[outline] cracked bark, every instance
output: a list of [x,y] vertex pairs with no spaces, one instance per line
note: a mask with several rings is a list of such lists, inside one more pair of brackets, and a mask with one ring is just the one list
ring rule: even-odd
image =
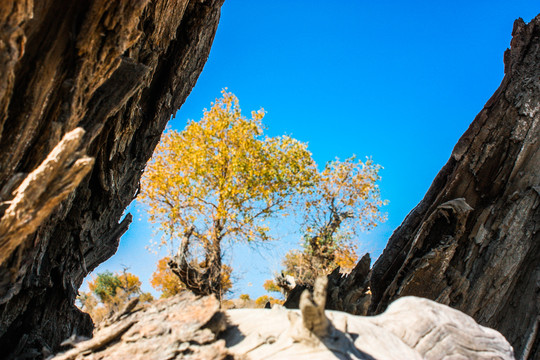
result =
[[[170,117],[185,101],[204,65],[217,27],[222,0],[172,0],[113,2],[105,0],[89,1],[33,1],[7,0],[0,3],[0,119],[0,199],[4,205],[0,209],[0,227],[2,250],[0,265],[0,346],[3,356],[19,356],[40,357],[43,347],[53,352],[58,344],[72,334],[89,335],[92,330],[91,319],[73,306],[77,291],[86,274],[115,253],[120,237],[127,229],[131,220],[130,213],[121,220],[122,213],[137,192],[140,175]],[[45,209],[25,231],[6,237],[13,228],[9,210],[21,193],[28,199],[31,192],[20,191],[32,178],[65,136],[76,128],[82,128],[84,133],[76,150],[71,153],[74,157],[65,161],[68,170],[82,157],[89,164],[76,180],[71,174],[66,179],[81,181],[74,191],[76,182],[58,182],[48,170],[33,202],[18,202],[34,210]]]

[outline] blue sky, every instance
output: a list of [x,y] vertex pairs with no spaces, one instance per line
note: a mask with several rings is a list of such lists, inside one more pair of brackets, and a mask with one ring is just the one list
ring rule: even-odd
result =
[[[342,159],[355,154],[362,159],[369,156],[382,167],[381,196],[391,202],[384,209],[388,215],[387,223],[359,238],[363,249],[371,252],[373,260],[379,256],[392,232],[422,198],[439,170],[447,161],[456,142],[499,85],[504,75],[503,52],[510,44],[513,21],[519,17],[529,22],[540,10],[537,1],[359,1],[280,1],[226,0],[223,6],[221,20],[208,61],[192,93],[170,123],[171,128],[182,130],[188,119],[200,120],[203,108],[208,107],[224,87],[235,93],[245,114],[263,107],[267,112],[264,122],[270,136],[288,134],[308,144],[318,165],[338,157]],[[93,272],[118,271],[125,265],[143,281],[143,289],[150,291],[149,279],[157,261],[164,253],[156,255],[146,251],[153,232],[143,209],[134,202],[128,210],[134,214],[134,223],[122,238],[117,254]],[[278,267],[282,254],[297,242],[290,236],[283,241],[255,250],[236,248],[227,253],[238,278],[234,294],[248,293],[254,298],[263,294],[262,284]]]

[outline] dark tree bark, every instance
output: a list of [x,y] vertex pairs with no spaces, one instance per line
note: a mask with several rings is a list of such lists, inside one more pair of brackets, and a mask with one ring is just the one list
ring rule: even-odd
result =
[[499,88],[477,116],[455,147],[449,160],[437,176],[424,198],[393,234],[384,252],[374,265],[371,280],[372,293],[371,313],[382,313],[391,301],[406,295],[422,296],[456,308],[470,315],[482,325],[497,329],[511,342],[518,358],[537,360],[540,356],[540,235],[540,14],[527,25],[520,19],[515,22],[511,47],[504,55],[505,76]]
[[64,339],[75,333],[79,335],[91,335],[92,320],[74,306],[77,290],[87,274],[116,251],[120,237],[128,228],[131,218],[130,213],[120,221],[123,211],[137,194],[141,173],[171,115],[182,105],[194,85],[207,59],[219,19],[222,0],[138,0],[128,1],[2,0],[0,6],[0,227],[0,356],[39,357],[43,348],[53,350]]

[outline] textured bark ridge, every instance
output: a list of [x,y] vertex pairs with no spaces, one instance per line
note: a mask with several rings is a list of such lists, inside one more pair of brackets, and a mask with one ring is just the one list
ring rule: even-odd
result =
[[460,310],[471,316],[480,324],[497,329],[511,342],[519,359],[540,359],[540,206],[540,14],[527,25],[520,19],[515,22],[511,47],[504,55],[505,76],[499,88],[485,106],[456,145],[448,162],[439,173],[424,198],[393,234],[384,252],[374,265],[371,277],[372,299],[370,313],[380,313],[395,299],[408,295],[426,297]]
[[91,319],[73,306],[79,285],[87,274],[116,251],[120,236],[126,231],[131,219],[130,213],[120,221],[123,211],[137,193],[140,175],[171,115],[182,105],[195,83],[206,61],[217,26],[222,0],[158,0],[108,1],[6,0],[0,2],[0,171],[0,346],[2,356],[40,357],[43,349],[51,351],[63,340],[73,334],[90,335],[92,328]]

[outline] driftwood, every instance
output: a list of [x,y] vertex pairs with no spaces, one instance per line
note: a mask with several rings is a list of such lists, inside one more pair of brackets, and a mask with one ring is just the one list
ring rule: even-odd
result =
[[222,0],[174,0],[92,1],[46,0],[35,1],[1,0],[0,5],[0,348],[0,357],[39,357],[43,350],[54,351],[61,341],[73,335],[90,336],[93,321],[74,306],[77,290],[88,273],[115,253],[120,236],[126,231],[132,218],[130,214],[121,219],[124,210],[137,194],[141,173],[169,119],[183,103],[194,85],[208,56],[219,19]]
[[471,316],[482,325],[491,327],[501,332],[515,348],[517,358],[536,359],[540,358],[540,242],[540,14],[527,25],[520,19],[515,22],[511,47],[504,54],[505,76],[499,88],[477,116],[455,147],[449,160],[437,176],[424,198],[393,234],[384,252],[374,265],[371,278],[372,301],[370,307],[370,314],[383,312],[391,302],[403,296],[412,295],[425,297],[458,309]]

